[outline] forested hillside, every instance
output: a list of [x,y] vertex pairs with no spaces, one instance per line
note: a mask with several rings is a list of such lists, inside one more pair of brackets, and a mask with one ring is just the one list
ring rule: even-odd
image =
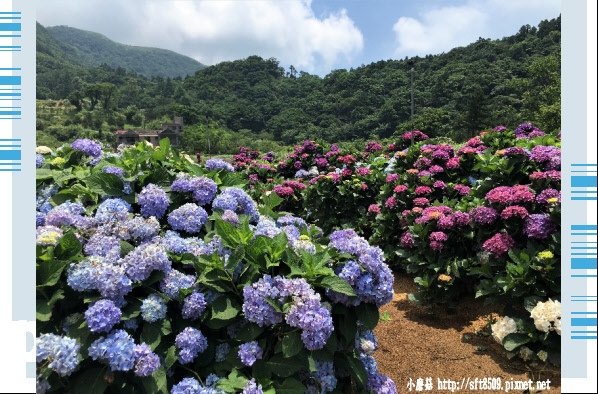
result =
[[[205,122],[206,117],[230,136],[239,135],[272,140],[288,144],[308,138],[335,141],[375,138],[387,138],[410,129],[410,59],[380,61],[348,70],[334,70],[323,78],[291,68],[284,70],[277,60],[252,56],[246,59],[222,63],[205,68],[186,78],[145,77],[123,68],[114,69],[105,65],[93,68],[83,68],[70,65],[46,75],[38,82],[38,99],[64,99],[68,97],[73,106],[64,110],[69,119],[62,121],[62,125],[81,125],[92,130],[114,130],[122,126],[140,127],[175,115],[184,117],[186,126]],[[478,131],[500,123],[512,128],[523,122],[532,122],[547,131],[558,130],[560,126],[560,17],[547,21],[543,21],[536,27],[522,26],[517,34],[498,40],[481,39],[465,47],[454,48],[447,53],[414,58],[415,94],[415,127],[431,136],[441,135],[461,140]],[[188,134],[200,129],[187,126]]]

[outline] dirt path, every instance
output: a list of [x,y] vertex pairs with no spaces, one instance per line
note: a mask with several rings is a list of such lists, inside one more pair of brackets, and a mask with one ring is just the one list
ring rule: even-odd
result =
[[[561,393],[560,369],[556,368],[542,372],[539,366],[531,374],[519,358],[507,359],[505,350],[491,338],[473,333],[483,329],[491,313],[497,314],[500,308],[495,305],[484,305],[479,301],[470,300],[461,302],[456,313],[449,314],[439,310],[435,315],[429,315],[426,309],[416,307],[408,300],[407,295],[416,291],[412,279],[405,274],[396,273],[394,286],[395,296],[392,302],[381,308],[381,312],[388,311],[391,321],[379,323],[375,331],[378,339],[378,349],[374,354],[379,363],[379,372],[389,376],[395,381],[399,393],[410,393],[408,386],[410,379],[416,384],[418,378],[422,378],[425,384],[426,378],[432,378],[433,386],[432,390],[416,391],[414,386],[410,392],[439,393],[450,393],[450,390],[442,390],[438,388],[438,380],[451,379],[461,385],[463,380],[479,378],[501,378],[503,390],[460,390],[454,392],[505,393],[504,388],[507,381],[550,380],[550,390],[542,390],[541,393]],[[508,392],[521,393],[524,390],[514,390]]]

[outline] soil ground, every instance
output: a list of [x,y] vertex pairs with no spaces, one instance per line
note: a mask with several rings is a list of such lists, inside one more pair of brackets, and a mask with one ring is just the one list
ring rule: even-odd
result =
[[[463,300],[452,314],[439,309],[432,315],[424,308],[414,306],[408,299],[408,294],[416,292],[416,288],[411,277],[406,274],[395,273],[394,300],[380,309],[381,314],[387,311],[391,320],[387,322],[380,322],[375,330],[378,340],[378,348],[374,355],[379,364],[379,372],[392,378],[395,381],[398,393],[420,392],[427,393],[451,393],[448,388],[444,390],[439,388],[438,379],[457,381],[458,387],[465,381],[485,378],[494,379],[500,378],[503,390],[480,390],[465,389],[454,391],[465,393],[505,393],[506,382],[550,380],[550,390],[531,391],[531,393],[560,393],[561,377],[559,368],[553,367],[543,371],[543,366],[527,367],[519,357],[508,359],[505,350],[490,336],[484,336],[476,333],[484,329],[491,313],[499,317],[500,305],[484,305],[480,300]],[[429,390],[417,391],[414,385],[409,389],[410,378],[415,385],[420,377],[425,384],[427,378],[432,378],[433,388]],[[528,393],[529,391],[512,389],[508,391],[514,393]]]

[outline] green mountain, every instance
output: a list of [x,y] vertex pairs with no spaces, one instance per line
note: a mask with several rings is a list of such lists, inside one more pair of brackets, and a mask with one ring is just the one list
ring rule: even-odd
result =
[[[206,66],[193,59],[168,50],[154,48],[133,46],[117,43],[98,33],[87,31],[66,26],[43,27],[38,23],[38,52],[44,52],[57,59],[56,54],[67,54],[64,60],[76,65],[91,67],[99,66],[104,63],[114,68],[121,67],[149,77],[153,76],[172,77],[191,75]],[[56,39],[50,41],[50,37]]]
[[[45,57],[38,57],[38,99],[68,99],[76,107],[61,124],[68,128],[77,125],[107,132],[123,128],[125,124],[143,127],[182,115],[187,130],[205,123],[206,117],[232,134],[231,145],[240,134],[256,140],[280,141],[288,145],[307,138],[331,141],[355,141],[361,139],[393,138],[411,129],[410,59],[415,61],[415,128],[433,137],[445,136],[461,142],[477,132],[502,124],[511,129],[524,122],[532,122],[544,131],[560,130],[560,69],[561,39],[559,18],[541,21],[537,26],[523,25],[516,34],[495,40],[481,38],[467,46],[455,48],[443,54],[375,62],[355,68],[333,70],[324,78],[294,69],[285,70],[276,59],[265,59],[255,56],[206,67],[185,78],[147,77],[121,67],[102,66],[85,68],[74,63],[82,59],[75,48],[76,57],[61,69],[49,68],[73,58],[72,46],[63,47],[64,43],[46,39],[42,42],[55,63],[41,64]],[[55,124],[56,120],[48,119],[47,124]]]

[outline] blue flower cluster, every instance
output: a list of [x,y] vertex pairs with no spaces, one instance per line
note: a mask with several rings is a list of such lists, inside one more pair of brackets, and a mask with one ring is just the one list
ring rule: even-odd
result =
[[272,298],[284,303],[286,297],[292,297],[292,303],[285,314],[285,322],[291,326],[303,329],[301,336],[303,343],[308,350],[322,349],[334,328],[330,311],[320,305],[321,298],[319,294],[315,293],[308,283],[303,279],[287,279],[279,276],[272,278],[266,275],[251,286],[243,288],[244,300],[243,309],[246,319],[261,326],[276,324],[282,322],[283,314],[278,312],[265,299]]
[[230,173],[234,173],[235,171],[233,165],[232,165],[221,159],[217,158],[213,159],[210,159],[205,162],[205,168],[211,171],[217,170],[218,171],[225,169]]
[[42,246],[55,246],[63,235],[63,231],[59,228],[51,225],[41,226],[36,228],[36,244]]
[[132,210],[131,205],[125,201],[119,198],[111,198],[107,199],[100,204],[95,214],[94,220],[98,225],[105,224],[112,221],[123,221],[127,219],[129,214]]
[[234,211],[230,210],[225,210],[223,214],[222,215],[222,220],[223,220],[233,225],[233,226],[237,226],[239,220],[238,216]]
[[107,363],[110,367],[111,371],[127,371],[133,368],[135,360],[135,344],[133,338],[125,331],[120,329],[112,331],[107,337],[102,337],[93,342],[90,346],[88,351],[89,355],[92,359]]
[[36,375],[36,394],[43,394],[48,390],[52,387],[51,386],[47,380],[43,379],[41,379],[39,375]]
[[179,173],[176,180],[171,184],[171,191],[192,192],[192,197],[194,201],[201,206],[211,203],[217,193],[218,189],[217,184],[212,179],[205,177],[190,176],[187,174]]
[[171,263],[166,253],[162,247],[156,244],[150,243],[141,244],[119,261],[121,265],[124,269],[128,277],[133,281],[141,281],[147,279],[153,270],[161,270],[167,273],[171,268]]
[[104,226],[99,230],[106,235],[113,235],[120,240],[137,240],[142,242],[147,241],[157,236],[160,230],[160,225],[157,219],[154,217],[145,218],[138,216],[134,218]]
[[175,345],[180,349],[179,354],[179,361],[183,364],[192,362],[198,354],[204,352],[208,345],[207,340],[203,335],[200,330],[191,327],[187,327],[180,333],[176,336]]
[[140,308],[142,319],[148,322],[152,323],[165,318],[167,310],[166,303],[163,297],[155,293],[151,293],[142,303]]
[[42,226],[46,225],[45,224],[46,215],[40,212],[36,212],[36,228]]
[[90,256],[78,263],[72,263],[67,272],[67,284],[76,291],[90,291],[95,290],[99,291],[102,296],[113,300],[122,297],[127,294],[132,290],[132,282],[126,275],[122,266],[113,264],[105,258],[100,256]]
[[39,168],[43,166],[45,162],[45,161],[44,157],[40,154],[36,154],[36,168]]
[[121,247],[117,238],[112,236],[106,236],[100,233],[97,233],[90,238],[84,247],[85,254],[88,256],[92,255],[97,256],[105,257],[108,261],[113,262],[117,262],[120,258]]
[[192,203],[187,203],[173,211],[168,217],[168,222],[173,229],[185,231],[191,234],[199,233],[201,229],[208,219],[208,213],[201,207]]
[[246,382],[243,389],[242,394],[263,394],[263,391],[262,386],[257,384],[254,378],[250,379],[252,380]]
[[79,355],[80,345],[76,340],[65,336],[60,336],[51,333],[47,334],[43,334],[37,339],[36,348],[36,362],[40,362],[45,359],[49,360],[48,367],[64,377],[70,375],[75,369],[79,362]]
[[76,139],[71,145],[71,149],[81,151],[87,155],[92,157],[96,159],[101,157],[103,153],[102,149],[100,144],[92,140],[86,139]]
[[169,198],[164,190],[158,186],[150,183],[142,189],[138,197],[138,202],[141,207],[141,214],[146,217],[155,216],[158,220],[164,215],[170,203]]
[[160,282],[160,289],[162,293],[171,299],[178,300],[179,289],[186,289],[195,285],[196,277],[193,275],[187,275],[175,269],[171,269]]
[[112,300],[99,300],[89,307],[85,314],[85,318],[90,331],[95,332],[109,332],[115,325],[119,323],[122,315],[121,311]]
[[171,394],[226,394],[227,392],[221,389],[215,388],[215,384],[222,379],[211,373],[206,379],[205,385],[201,385],[196,379],[190,378],[185,378],[180,382],[176,385],[174,385],[171,391]]
[[357,295],[357,299],[351,299],[346,295],[328,289],[327,294],[334,302],[338,302],[348,305],[357,305],[362,302],[373,303],[378,307],[386,304],[393,299],[393,276],[391,270],[383,261],[383,253],[381,249],[374,246],[370,246],[364,238],[360,237],[351,229],[335,231],[330,237],[329,246],[337,249],[342,253],[349,253],[355,255],[359,263],[359,270],[355,261],[349,262],[343,267],[338,267],[336,272],[338,276],[346,280],[353,288]]
[[182,317],[185,319],[195,320],[199,318],[205,309],[207,304],[203,293],[194,292],[186,297],[183,304],[182,313]]
[[[336,388],[337,382],[337,378],[335,377],[335,373],[334,366],[333,362],[327,362],[323,361],[315,360],[315,363],[317,371],[310,374],[310,378],[307,387],[306,393],[311,394],[321,394],[331,392]],[[317,382],[318,386],[314,385],[313,382],[314,378]]]
[[252,341],[252,342],[241,344],[239,347],[238,355],[244,365],[248,366],[252,366],[258,359],[262,359],[263,353],[262,349],[258,345],[257,341]]
[[102,172],[111,174],[115,175],[121,179],[122,180],[124,173],[125,172],[123,168],[111,166],[106,167],[102,168]]
[[236,213],[250,216],[250,221],[255,222],[259,221],[259,213],[257,207],[257,205],[245,191],[236,187],[224,187],[221,192],[214,200],[212,204],[212,209],[232,210]]
[[143,343],[135,346],[134,350],[135,370],[134,372],[136,376],[140,376],[142,377],[149,376],[159,369],[160,365],[160,361],[159,356],[152,352],[150,347],[147,344]]
[[48,212],[46,218],[46,225],[58,226],[62,225],[69,226],[75,226],[78,228],[85,228],[89,223],[89,219],[80,215],[85,211],[83,205],[79,202],[72,203],[69,201],[55,207]]
[[360,325],[357,335],[356,334],[355,346],[358,355],[365,368],[368,375],[368,379],[366,387],[367,390],[371,390],[376,393],[393,394],[397,393],[396,387],[394,381],[388,377],[380,374],[378,371],[378,364],[375,358],[371,354],[377,349],[377,339],[374,333],[370,330],[364,330]]
[[231,348],[230,344],[226,343],[222,343],[217,346],[215,352],[215,360],[216,362],[220,362],[224,361],[229,352],[230,352]]

